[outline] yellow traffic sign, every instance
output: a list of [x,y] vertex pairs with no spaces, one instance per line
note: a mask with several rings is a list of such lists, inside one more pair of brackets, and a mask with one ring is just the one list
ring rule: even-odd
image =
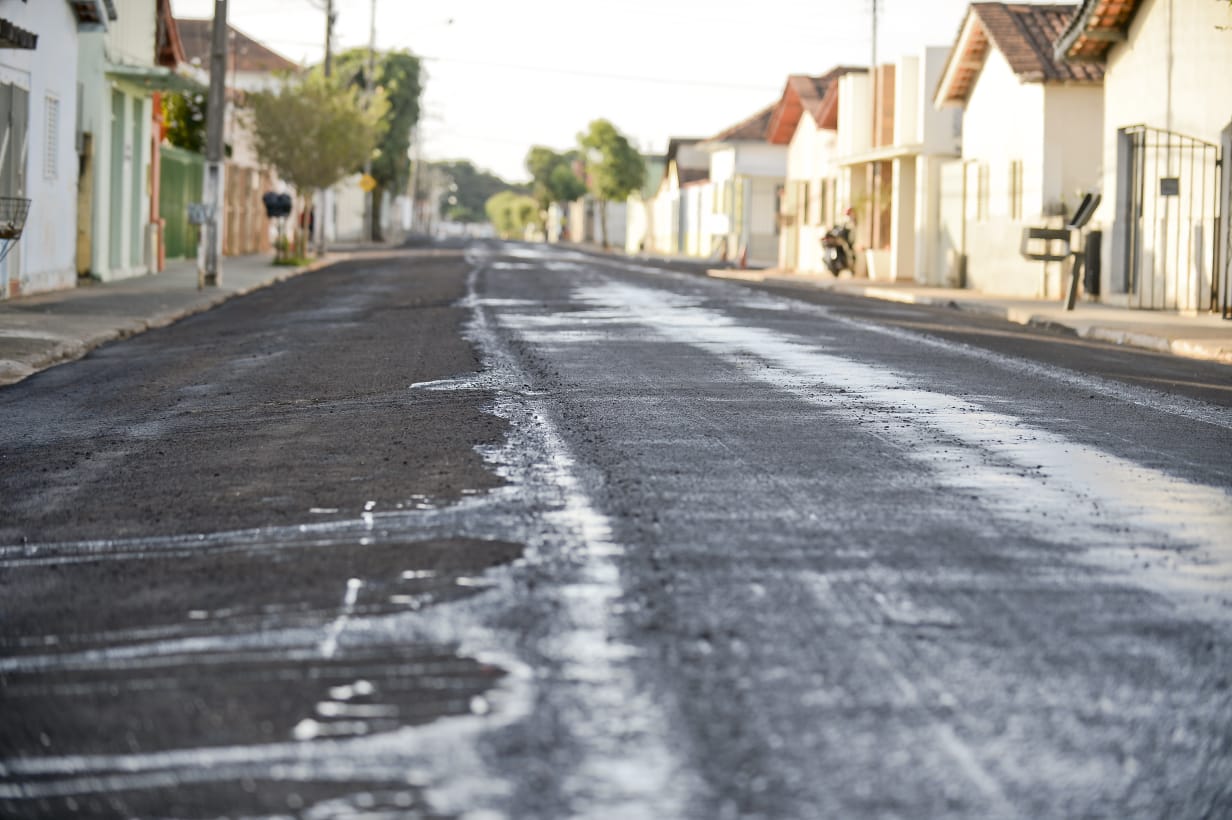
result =
[[372,192],[377,186],[377,182],[375,178],[369,174],[363,174],[359,183],[360,188],[365,192]]

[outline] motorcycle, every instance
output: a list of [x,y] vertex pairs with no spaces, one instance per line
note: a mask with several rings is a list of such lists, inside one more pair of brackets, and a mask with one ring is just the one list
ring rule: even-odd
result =
[[821,239],[823,261],[826,267],[833,275],[838,276],[844,269],[854,272],[855,262],[855,253],[852,243],[852,229],[850,225],[844,224],[835,224]]

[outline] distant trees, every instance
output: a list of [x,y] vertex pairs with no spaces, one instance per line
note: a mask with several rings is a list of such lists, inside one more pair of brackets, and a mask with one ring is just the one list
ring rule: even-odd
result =
[[[380,137],[371,156],[371,174],[378,184],[373,194],[372,239],[379,241],[381,196],[384,191],[404,193],[409,181],[410,169],[409,150],[412,131],[419,120],[423,78],[419,59],[404,49],[376,53],[372,86],[387,102],[386,112],[380,123]],[[361,95],[368,86],[368,49],[352,48],[334,57],[333,80],[337,83],[358,90]],[[352,171],[361,170],[362,160]]]
[[587,185],[590,191],[599,201],[602,247],[608,247],[606,203],[610,201],[622,201],[644,184],[645,166],[641,156],[624,135],[619,132],[612,123],[602,118],[590,123],[588,130],[578,135],[578,142],[586,162]]
[[379,89],[366,106],[360,99],[358,89],[338,85],[319,75],[309,74],[301,78],[289,80],[281,89],[248,93],[247,100],[256,151],[262,162],[271,166],[303,196],[315,190],[327,188],[358,168],[372,153],[382,134],[382,122],[389,106]]
[[531,177],[532,195],[539,207],[541,227],[546,227],[545,222],[546,212],[553,203],[564,203],[574,201],[586,193],[586,184],[574,173],[574,164],[580,158],[575,151],[559,153],[550,148],[542,146],[535,146],[530,149],[525,160],[525,166]]
[[436,205],[439,216],[458,222],[480,222],[485,219],[486,204],[495,194],[515,187],[490,172],[479,169],[467,160],[434,162],[431,167],[452,181],[449,190]]
[[523,238],[527,227],[537,222],[538,205],[535,199],[524,194],[519,194],[511,190],[505,190],[490,197],[485,204],[485,210],[490,222],[501,237],[507,239]]

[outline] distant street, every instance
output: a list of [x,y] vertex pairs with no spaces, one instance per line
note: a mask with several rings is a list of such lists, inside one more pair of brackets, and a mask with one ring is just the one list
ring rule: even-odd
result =
[[323,268],[0,390],[0,815],[7,817],[507,817],[511,818],[1232,817],[1232,367],[1126,350],[953,311],[711,279],[692,268],[542,246],[481,242],[412,248]]

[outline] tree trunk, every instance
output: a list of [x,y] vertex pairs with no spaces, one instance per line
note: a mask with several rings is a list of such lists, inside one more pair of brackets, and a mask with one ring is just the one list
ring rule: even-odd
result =
[[606,250],[608,246],[606,215],[606,200],[601,199],[599,202],[601,234],[601,247]]
[[383,186],[378,185],[372,192],[371,221],[371,241],[379,243],[384,241],[382,229]]

